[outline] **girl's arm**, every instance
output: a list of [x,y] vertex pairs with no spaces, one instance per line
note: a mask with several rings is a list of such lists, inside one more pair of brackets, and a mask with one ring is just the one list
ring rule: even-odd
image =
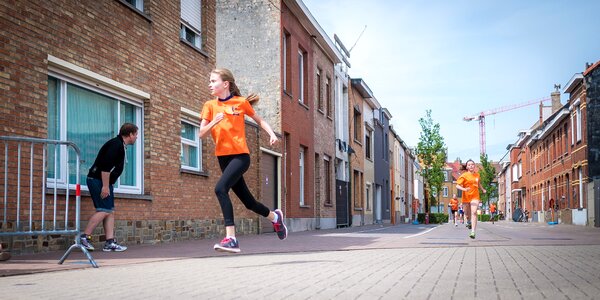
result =
[[270,145],[271,145],[275,144],[278,140],[277,136],[275,134],[269,124],[264,120],[256,113],[250,117],[262,128],[269,134],[270,138]]

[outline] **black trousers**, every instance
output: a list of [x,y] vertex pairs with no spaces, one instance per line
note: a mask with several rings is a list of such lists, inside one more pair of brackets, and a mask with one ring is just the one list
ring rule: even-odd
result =
[[224,218],[225,226],[234,226],[234,216],[232,203],[229,194],[229,190],[232,190],[244,204],[246,208],[262,216],[267,217],[271,210],[256,200],[249,190],[244,180],[243,175],[248,169],[250,165],[250,158],[249,154],[235,154],[237,155],[218,156],[218,161],[223,174],[215,186],[215,192],[220,204]]

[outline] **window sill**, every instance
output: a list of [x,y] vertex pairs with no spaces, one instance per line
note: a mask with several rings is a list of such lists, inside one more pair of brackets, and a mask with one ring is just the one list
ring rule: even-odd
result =
[[356,208],[355,206],[354,211],[363,211],[363,208],[357,207]]
[[[151,201],[153,200],[153,196],[149,195],[131,194],[121,193],[115,193],[114,198],[122,199],[143,200]],[[66,195],[66,190],[64,189],[57,189],[56,195]],[[49,195],[47,194],[53,195],[54,193],[54,189],[52,188],[46,188],[46,194]],[[81,190],[81,196],[84,196],[89,197],[90,195],[89,191]],[[75,190],[71,189],[69,191],[69,195],[75,195]]]
[[324,203],[324,205],[323,203],[324,207],[333,207],[333,204],[331,203]]
[[180,173],[182,173],[207,177],[209,176],[209,173],[205,171],[197,171],[180,168]]
[[293,99],[293,95],[286,90],[284,88],[283,93],[283,94],[287,96],[291,99]]
[[308,209],[312,207],[308,205],[307,205],[300,205],[299,207],[303,209]]
[[309,106],[299,100],[298,99],[298,103],[307,110],[310,110]]
[[149,22],[152,23],[152,18],[148,15],[142,11],[141,11],[137,8],[133,6],[129,3],[124,0],[118,0],[118,2],[124,5],[139,15],[144,18]]
[[354,142],[355,143],[361,146],[362,148],[362,142],[361,142],[357,139],[355,137]]
[[323,109],[319,108],[318,111],[320,113],[324,115],[325,115],[325,111]]
[[209,57],[208,53],[207,53],[201,49],[192,44],[188,41],[180,37],[180,42],[181,42],[192,48],[192,49],[196,51],[202,55],[207,58],[209,58]]

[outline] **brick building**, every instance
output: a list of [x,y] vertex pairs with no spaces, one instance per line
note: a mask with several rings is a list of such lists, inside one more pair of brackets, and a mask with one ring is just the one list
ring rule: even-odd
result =
[[[268,160],[277,160],[278,192],[274,205],[284,209],[290,231],[296,231],[336,227],[334,162],[335,156],[334,120],[335,116],[334,100],[336,96],[334,66],[341,62],[341,55],[302,2],[293,0],[276,1],[256,0],[241,3],[237,1],[217,1],[217,63],[228,66],[243,79],[242,85],[248,87],[248,91],[257,91],[264,97],[256,109],[281,137],[281,143],[268,151],[261,151],[263,158],[271,156]],[[266,178],[263,174],[261,179],[264,183]]]
[[600,67],[600,60],[594,64],[588,67],[583,74],[585,82],[587,103],[586,104],[587,115],[588,175],[589,179],[588,186],[588,207],[589,211],[588,218],[588,222],[596,227],[600,227]]
[[365,122],[366,113],[364,108],[366,99],[373,98],[373,93],[363,79],[359,78],[352,78],[349,91],[349,115],[350,133],[351,141],[350,145],[354,152],[350,157],[350,171],[352,175],[350,184],[351,188],[352,210],[352,226],[360,226],[365,224],[366,201],[365,178],[365,153],[366,149],[365,138],[366,131]]
[[[190,6],[182,6],[179,1],[128,1],[112,0],[81,2],[53,0],[36,3],[29,1],[11,1],[0,4],[1,39],[0,80],[1,96],[0,135],[24,136],[75,141],[83,152],[81,171],[84,176],[103,142],[115,136],[121,122],[134,122],[140,129],[138,142],[127,149],[128,165],[116,188],[116,238],[126,243],[150,243],[217,236],[223,231],[219,205],[212,191],[220,171],[214,158],[212,140],[198,140],[199,114],[205,101],[211,98],[207,87],[209,72],[216,64],[216,2],[203,1]],[[48,241],[33,244],[13,239],[13,251],[33,252],[71,243],[62,238],[44,237]],[[257,217],[234,200],[238,229],[241,233],[258,232]],[[258,160],[259,139],[264,139],[257,127],[250,124],[247,128],[253,162]],[[253,164],[246,177],[253,193],[259,194],[258,165]],[[84,185],[81,216],[84,221],[94,212]],[[48,189],[55,184],[64,189],[60,172],[48,177]],[[94,233],[96,243],[105,237],[100,227]]]

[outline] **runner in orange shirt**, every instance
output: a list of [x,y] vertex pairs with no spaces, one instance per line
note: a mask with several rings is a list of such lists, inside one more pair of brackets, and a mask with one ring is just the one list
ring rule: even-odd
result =
[[495,203],[491,203],[490,206],[490,212],[492,224],[494,224],[494,219],[496,211],[496,205]]
[[477,218],[476,215],[480,200],[479,189],[486,193],[486,190],[481,186],[479,174],[475,170],[475,164],[473,160],[469,159],[466,165],[467,171],[460,175],[457,181],[457,189],[463,191],[462,202],[468,209],[467,213],[471,221],[471,232],[469,237],[473,239],[475,238],[475,234],[477,222]]
[[457,219],[458,215],[458,202],[457,195],[455,194],[453,194],[453,196],[449,203],[450,205],[451,211],[453,218],[454,226],[457,227],[458,225]]
[[235,253],[240,252],[239,243],[235,236],[235,227],[233,207],[229,195],[231,189],[249,210],[268,218],[272,223],[279,239],[284,240],[287,236],[287,229],[284,223],[283,212],[279,209],[272,211],[264,205],[256,200],[249,190],[244,180],[243,175],[248,169],[250,165],[250,157],[245,134],[245,116],[247,115],[269,134],[271,146],[279,140],[268,123],[256,114],[250,102],[258,101],[258,96],[253,95],[247,99],[241,96],[232,73],[226,69],[216,69],[211,72],[209,87],[212,95],[218,98],[205,102],[201,115],[200,138],[204,138],[210,133],[215,143],[215,151],[222,174],[217,183],[215,189],[216,194],[223,213],[226,236],[220,243],[213,246],[216,251]]

